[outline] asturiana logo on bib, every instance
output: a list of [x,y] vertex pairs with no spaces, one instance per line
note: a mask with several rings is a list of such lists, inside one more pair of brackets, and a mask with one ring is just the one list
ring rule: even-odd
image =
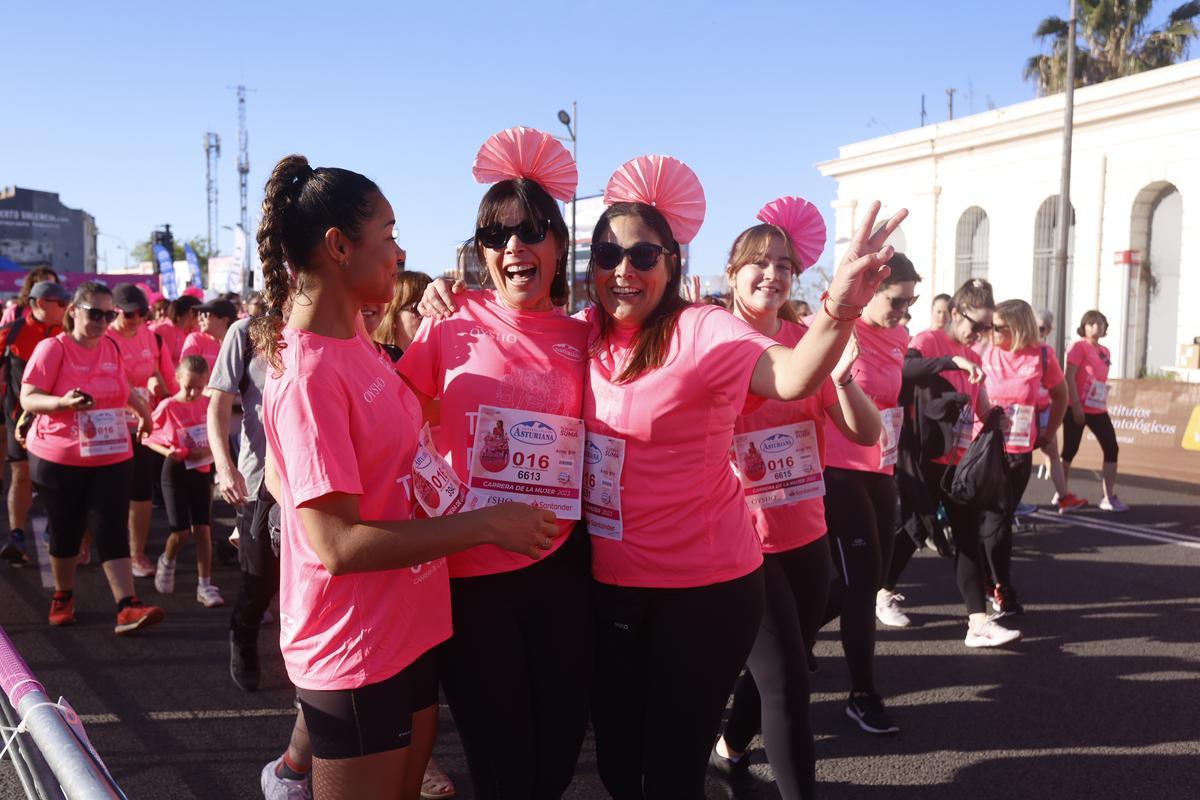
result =
[[600,448],[592,441],[587,441],[585,449],[585,462],[590,465],[599,464],[603,457],[603,454]]
[[514,424],[510,429],[509,433],[512,438],[523,443],[535,445],[546,445],[553,444],[557,439],[557,435],[552,427],[542,422],[535,420],[531,420]]
[[581,350],[573,345],[566,343],[558,343],[553,346],[553,351],[562,356],[568,359],[579,362],[585,360]]
[[432,458],[429,453],[419,450],[413,462],[414,469],[424,469],[432,463]]
[[769,437],[762,442],[761,448],[762,452],[771,453],[781,452],[790,449],[794,446],[794,440],[792,436],[780,433]]

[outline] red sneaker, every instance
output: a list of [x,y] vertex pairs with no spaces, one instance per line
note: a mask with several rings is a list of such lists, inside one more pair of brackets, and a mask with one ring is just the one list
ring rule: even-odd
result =
[[117,623],[114,631],[116,635],[127,635],[140,629],[154,625],[162,621],[165,617],[165,613],[160,607],[144,605],[139,599],[134,598],[131,603],[117,614]]
[[73,594],[55,592],[49,614],[49,625],[54,626],[72,625],[76,622],[75,613],[75,606]]
[[1087,505],[1088,501],[1070,493],[1069,493],[1058,500],[1057,504],[1059,513],[1064,514],[1083,507]]

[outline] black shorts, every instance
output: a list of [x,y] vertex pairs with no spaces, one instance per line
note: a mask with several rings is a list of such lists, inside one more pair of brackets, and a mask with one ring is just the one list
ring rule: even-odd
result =
[[354,758],[408,747],[411,742],[413,714],[438,702],[438,686],[434,651],[429,651],[396,675],[382,681],[355,689],[328,691],[297,689],[297,696],[303,710],[314,757],[329,760]]
[[133,449],[133,479],[130,497],[131,502],[151,502],[153,495],[153,490],[155,471],[155,452],[149,448],[139,443],[131,432],[131,438],[134,438]]
[[15,434],[17,426],[16,422],[8,419],[5,426],[7,442],[7,448],[6,461],[10,463],[15,462],[22,462],[28,460],[28,454],[26,450],[17,440]]
[[164,460],[161,475],[161,482],[169,530],[175,532],[187,530],[196,525],[209,525],[211,516],[213,471],[203,472],[196,469],[187,469],[183,463],[169,458]]
[[133,459],[105,466],[78,466],[59,464],[33,456],[30,461],[30,477],[47,511],[50,543],[49,553],[56,558],[71,558],[78,555],[85,528],[91,531],[102,562],[130,557],[128,532],[129,490]]

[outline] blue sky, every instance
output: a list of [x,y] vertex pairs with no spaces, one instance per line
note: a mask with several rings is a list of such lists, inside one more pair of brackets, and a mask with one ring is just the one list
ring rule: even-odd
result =
[[[351,167],[376,179],[395,207],[410,267],[435,273],[452,266],[454,244],[470,235],[481,190],[469,173],[474,153],[490,133],[519,123],[563,134],[555,112],[578,100],[580,195],[600,192],[614,168],[633,156],[654,152],[676,155],[694,168],[705,187],[710,211],[692,249],[694,271],[719,273],[730,242],[764,203],[782,194],[799,194],[818,204],[829,222],[836,183],[820,176],[813,164],[836,156],[839,145],[917,126],[924,92],[931,123],[946,119],[946,87],[955,87],[955,116],[1033,98],[1034,88],[1021,80],[1021,66],[1038,48],[1031,31],[1048,14],[1066,15],[1067,0],[874,2],[699,2],[421,3],[395,2],[81,3],[8,3],[3,11],[6,58],[0,78],[0,183],[59,192],[65,204],[92,212],[102,233],[97,248],[114,268],[122,261],[117,236],[130,247],[165,222],[180,236],[205,235],[204,133],[213,130],[223,138],[219,180],[221,223],[238,221],[237,110],[232,84],[247,83],[252,220],[270,169],[283,154],[302,152],[316,165]],[[230,251],[230,234],[222,230],[222,251]],[[1178,3],[1160,3],[1158,18]]]

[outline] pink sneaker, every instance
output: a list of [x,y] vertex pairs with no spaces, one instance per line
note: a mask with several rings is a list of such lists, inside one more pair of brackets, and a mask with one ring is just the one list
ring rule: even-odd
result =
[[155,576],[156,570],[156,565],[143,552],[131,558],[133,575],[137,578],[151,578]]

